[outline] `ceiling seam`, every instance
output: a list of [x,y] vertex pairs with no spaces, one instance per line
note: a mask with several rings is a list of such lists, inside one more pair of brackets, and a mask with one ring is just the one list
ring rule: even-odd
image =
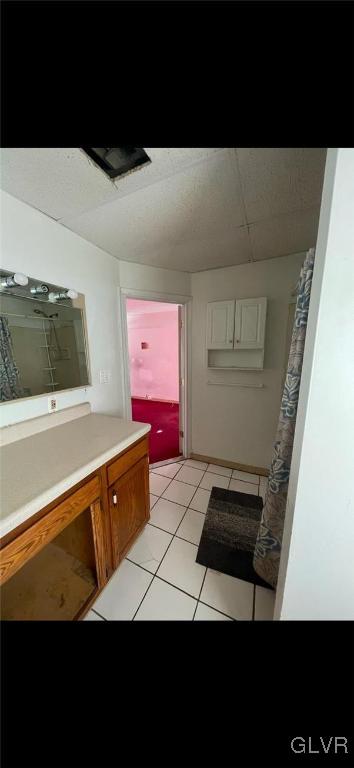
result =
[[234,155],[238,176],[240,187],[242,204],[246,223],[249,244],[251,257],[249,262],[253,262],[255,260],[252,245],[252,241],[250,235],[250,229],[244,195],[244,190],[243,181],[240,169],[237,148],[233,148]]

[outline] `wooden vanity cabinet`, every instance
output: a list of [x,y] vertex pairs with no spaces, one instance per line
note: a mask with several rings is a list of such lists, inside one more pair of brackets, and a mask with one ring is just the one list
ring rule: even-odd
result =
[[149,481],[148,438],[143,438],[31,518],[9,534],[0,543],[1,619],[46,620],[67,620],[83,618],[129,549],[149,518]]

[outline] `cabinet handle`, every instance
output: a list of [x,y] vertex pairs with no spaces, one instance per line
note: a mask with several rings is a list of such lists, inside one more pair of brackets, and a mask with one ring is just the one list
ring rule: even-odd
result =
[[112,494],[112,501],[113,505],[117,505],[118,498],[117,495],[116,491],[114,490]]
[[233,344],[231,343],[233,343],[233,339],[229,339],[229,343]]

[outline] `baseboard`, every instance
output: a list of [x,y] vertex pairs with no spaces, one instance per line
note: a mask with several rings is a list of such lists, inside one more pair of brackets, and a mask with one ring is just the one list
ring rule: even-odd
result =
[[264,468],[230,461],[216,458],[195,453],[191,452],[190,457],[191,459],[205,462],[213,464],[220,466],[225,466],[242,471],[260,475],[267,477],[269,476],[269,470]]

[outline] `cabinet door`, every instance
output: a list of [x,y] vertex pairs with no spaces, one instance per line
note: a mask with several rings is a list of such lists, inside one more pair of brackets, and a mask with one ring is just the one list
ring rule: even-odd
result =
[[234,330],[235,300],[229,301],[211,302],[207,304],[207,349],[226,349],[233,348]]
[[264,347],[265,327],[267,299],[263,297],[260,298],[236,300],[235,323],[235,336],[234,349],[260,349]]
[[112,485],[108,488],[111,518],[114,569],[116,568],[137,534],[149,518],[149,507],[148,458],[145,456],[139,461]]

